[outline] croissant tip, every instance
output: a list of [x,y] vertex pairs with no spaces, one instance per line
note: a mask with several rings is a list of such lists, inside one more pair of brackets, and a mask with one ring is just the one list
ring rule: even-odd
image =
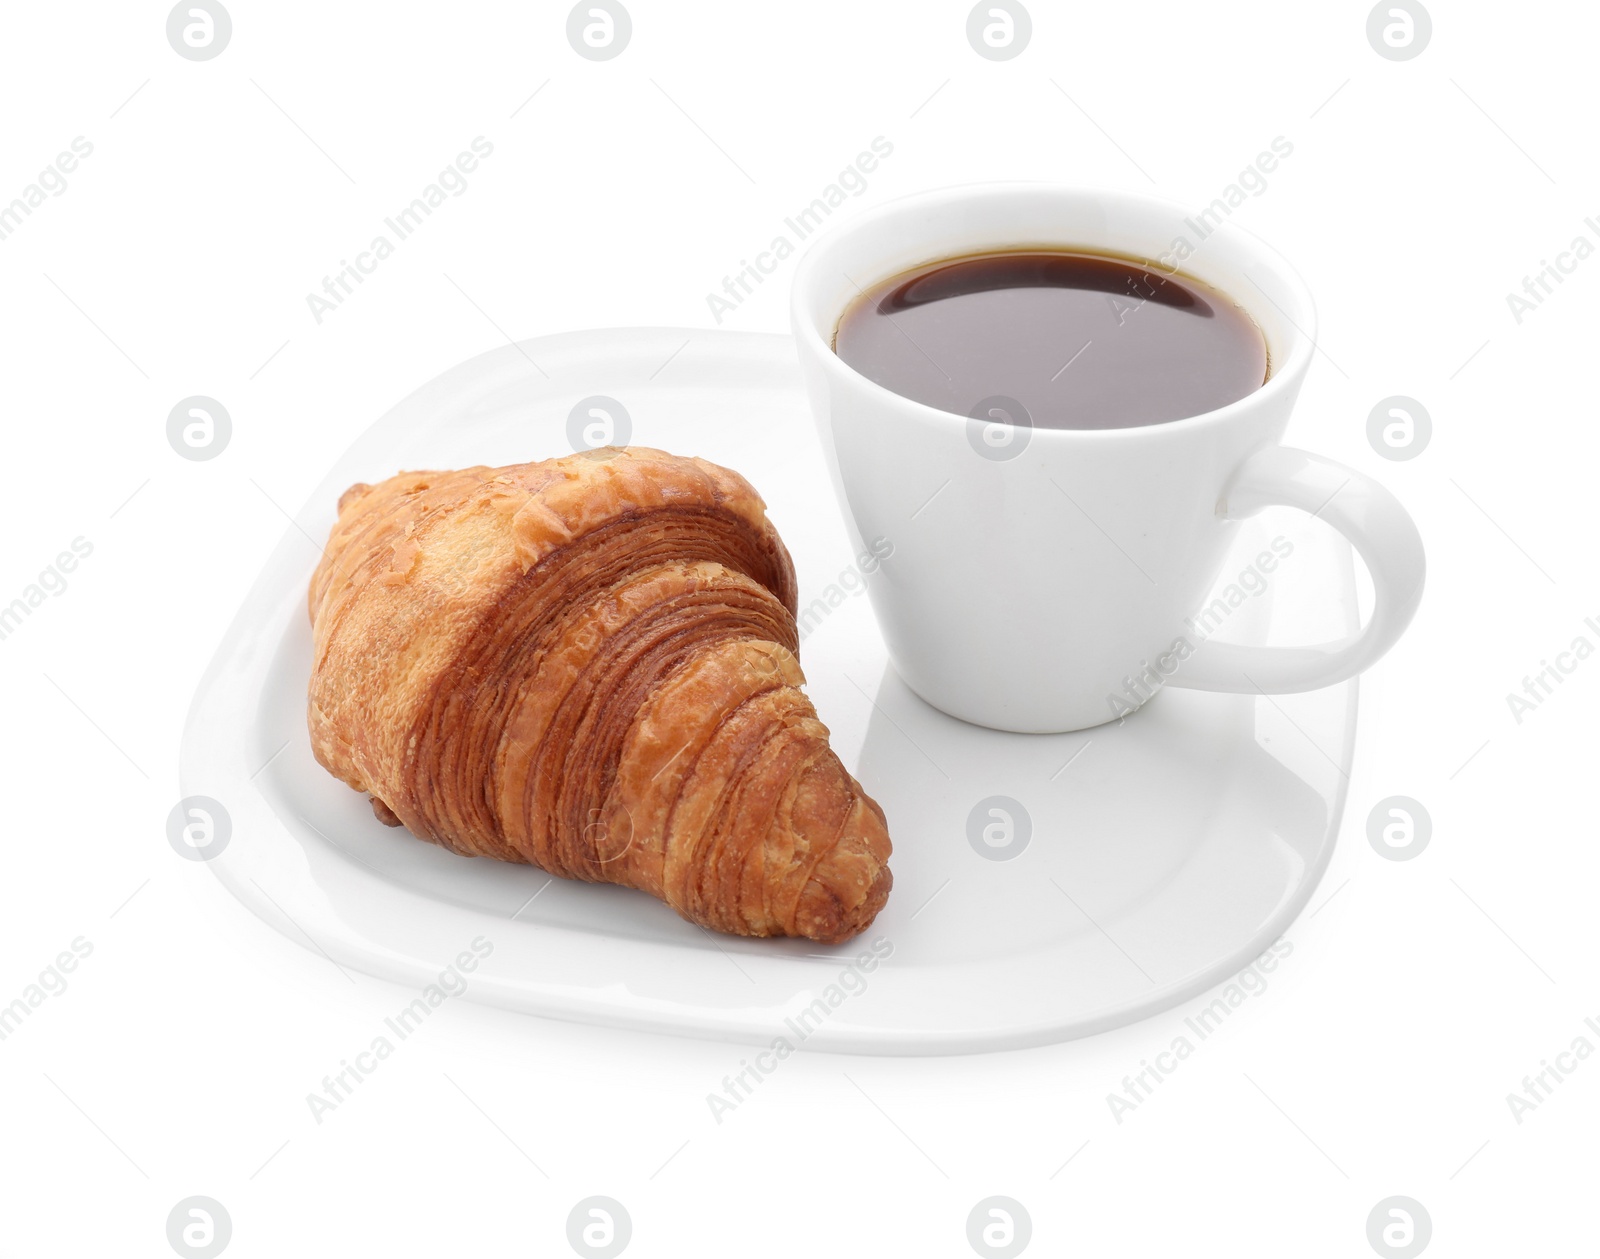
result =
[[818,943],[831,945],[844,943],[859,935],[870,927],[886,903],[893,884],[892,872],[886,865],[879,869],[864,898],[854,907],[846,907],[824,888],[823,895],[817,898],[821,903],[808,906],[803,919],[797,923],[799,934]]
[[375,818],[384,825],[392,828],[399,827],[403,824],[398,815],[380,798],[375,795],[370,797],[370,802]]

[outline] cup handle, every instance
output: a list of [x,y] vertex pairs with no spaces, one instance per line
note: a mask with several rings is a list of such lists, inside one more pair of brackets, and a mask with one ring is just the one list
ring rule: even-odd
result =
[[1358,471],[1298,449],[1273,445],[1255,452],[1242,463],[1217,506],[1220,517],[1242,520],[1273,504],[1297,507],[1329,523],[1348,539],[1363,558],[1374,584],[1374,606],[1367,624],[1348,640],[1300,647],[1261,647],[1206,641],[1167,680],[1166,685],[1211,691],[1276,694],[1306,691],[1331,685],[1360,673],[1387,652],[1405,630],[1420,603],[1425,577],[1425,553],[1416,525],[1392,493]]

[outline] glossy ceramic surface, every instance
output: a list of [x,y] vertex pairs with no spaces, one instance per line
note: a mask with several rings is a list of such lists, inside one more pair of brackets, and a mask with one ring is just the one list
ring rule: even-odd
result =
[[[233,820],[230,842],[209,864],[238,898],[291,939],[348,965],[419,990],[480,935],[494,950],[471,978],[468,998],[545,1016],[766,1044],[780,1036],[808,1049],[917,1055],[1002,1049],[1066,1039],[1123,1024],[1192,997],[1241,968],[1281,934],[1308,899],[1333,850],[1355,729],[1356,683],[1283,698],[1166,691],[1123,724],[1067,735],[1005,734],[955,720],[918,699],[890,668],[814,430],[790,338],[683,330],[622,330],[564,335],[497,349],[450,371],[397,406],[339,458],[270,559],[197,690],[182,749],[183,792],[220,800]],[[800,572],[807,686],[845,762],[886,809],[894,842],[895,891],[868,934],[844,948],[713,937],[644,895],[617,888],[551,880],[536,869],[456,856],[377,823],[364,799],[313,762],[303,722],[310,644],[304,592],[342,489],[404,469],[529,460],[567,453],[574,404],[598,395],[623,405],[634,442],[707,457],[741,470],[763,494]],[[1222,570],[1228,617],[1216,636],[1251,645],[1343,638],[1358,623],[1349,547],[1304,514],[1274,511],[1244,523]],[[1246,578],[1273,543],[1283,556],[1270,577]]]
[[[799,356],[840,505],[859,545],[894,545],[894,558],[867,575],[869,590],[896,670],[921,697],[956,717],[1013,732],[1071,731],[1100,725],[1164,686],[1271,695],[1315,689],[1353,677],[1388,650],[1409,622],[1421,598],[1425,557],[1417,529],[1391,492],[1363,474],[1316,455],[1278,446],[1314,352],[1317,312],[1301,278],[1274,250],[1234,224],[1211,225],[1181,204],[1146,196],[1057,185],[1009,183],[950,188],[887,202],[848,219],[813,245],[796,270],[791,311]],[[1019,402],[996,395],[972,399],[959,416],[900,396],[857,373],[830,349],[838,317],[863,288],[930,261],[980,252],[1041,247],[1076,248],[1149,260],[1154,271],[1194,275],[1241,305],[1265,335],[1272,367],[1265,385],[1224,407],[1190,418],[1133,428],[1059,429],[1031,426]],[[1265,647],[1214,644],[1201,616],[1241,521],[1270,504],[1298,507],[1342,531],[1361,551],[1375,586],[1374,614],[1359,634]],[[1142,299],[1136,294],[1104,296],[1116,319],[1093,340],[1056,345],[1048,372],[1066,376],[1142,316]],[[1321,598],[1314,586],[1292,597]]]

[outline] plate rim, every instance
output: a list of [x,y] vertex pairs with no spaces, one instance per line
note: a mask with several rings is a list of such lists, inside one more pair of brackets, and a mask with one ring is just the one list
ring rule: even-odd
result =
[[[283,606],[294,588],[277,589],[305,565],[293,557],[308,536],[301,522],[317,514],[331,486],[365,447],[406,422],[408,409],[476,372],[517,366],[517,360],[612,352],[648,339],[672,340],[681,354],[695,339],[715,340],[727,354],[762,355],[769,367],[793,365],[794,386],[800,388],[799,366],[788,334],[642,326],[568,331],[494,347],[448,368],[416,388],[359,433],[329,467],[270,553],[219,642],[190,699],[181,737],[179,782],[183,797],[209,793],[202,733],[230,665],[238,666],[240,651],[264,653],[268,663],[255,662],[258,683],[266,679],[280,634]],[[1031,1023],[977,1030],[825,1023],[797,1047],[815,1051],[902,1056],[969,1054],[1021,1049],[1094,1035],[1160,1014],[1195,998],[1245,969],[1285,933],[1310,901],[1333,857],[1346,808],[1359,713],[1359,678],[1326,689],[1342,696],[1336,781],[1322,838],[1294,888],[1257,931],[1234,949],[1149,993],[1097,1010],[1091,1017],[1045,1017]],[[467,999],[518,1012],[608,1027],[765,1045],[781,1034],[767,1007],[659,1010],[596,999],[592,990],[558,993],[530,986],[525,978],[484,972],[466,989]],[[441,968],[350,932],[310,934],[284,911],[237,859],[238,847],[204,863],[242,905],[296,943],[379,978],[417,988]],[[485,911],[435,899],[372,872],[387,896],[403,909],[421,909],[441,922],[460,918],[480,921]],[[591,946],[597,936],[625,949],[659,946],[555,924],[520,921],[515,926],[531,940],[546,935],[558,940],[580,934]],[[1353,583],[1353,557],[1343,548],[1341,578]],[[251,624],[251,612],[265,602],[274,614]],[[258,790],[258,798],[286,833],[289,827]],[[779,957],[785,963],[809,964],[817,955]],[[851,953],[843,949],[835,955],[841,967]],[[259,685],[251,702],[259,709]],[[248,726],[237,746],[248,742]]]

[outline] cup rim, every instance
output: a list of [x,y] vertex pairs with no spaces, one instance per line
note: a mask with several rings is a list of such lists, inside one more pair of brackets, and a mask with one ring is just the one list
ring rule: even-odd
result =
[[[967,200],[1001,198],[1010,193],[1053,192],[1064,196],[1108,198],[1192,216],[1196,208],[1170,197],[1054,181],[975,181],[917,192],[887,200],[828,230],[810,245],[799,262],[791,285],[790,308],[792,331],[824,364],[824,370],[840,375],[878,400],[905,408],[928,424],[967,423],[970,418],[906,397],[866,377],[839,357],[809,314],[809,293],[823,254],[853,233],[923,207]],[[1261,386],[1231,403],[1188,417],[1148,425],[1089,429],[1051,428],[1030,424],[1030,441],[1091,441],[1148,440],[1157,432],[1223,425],[1261,406],[1293,400],[1316,349],[1318,318],[1314,298],[1299,271],[1265,239],[1230,220],[1219,225],[1212,234],[1241,239],[1260,261],[1269,266],[1292,291],[1305,316],[1304,327],[1280,310],[1295,337],[1285,361]],[[1224,290],[1249,311],[1255,308],[1230,290]]]

